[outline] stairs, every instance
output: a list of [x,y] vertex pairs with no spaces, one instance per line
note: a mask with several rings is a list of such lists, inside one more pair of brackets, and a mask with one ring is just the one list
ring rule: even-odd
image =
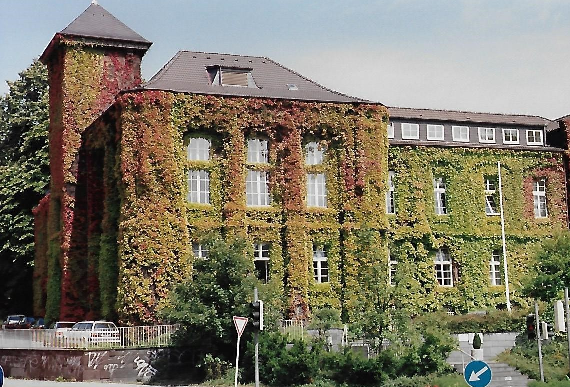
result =
[[[488,387],[527,387],[530,379],[513,368],[506,364],[496,362],[494,360],[497,355],[507,349],[514,347],[515,343],[516,333],[499,333],[495,334],[488,334],[482,335],[482,347],[484,350],[484,355],[483,360],[490,366],[492,373],[492,380]],[[459,348],[451,353],[447,360],[461,375],[466,365],[473,360],[470,356],[472,345],[473,334],[460,334],[455,336],[459,342]]]

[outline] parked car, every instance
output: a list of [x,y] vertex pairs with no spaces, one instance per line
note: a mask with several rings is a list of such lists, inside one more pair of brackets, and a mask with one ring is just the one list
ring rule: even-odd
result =
[[119,330],[113,322],[101,321],[84,321],[74,324],[70,330],[63,332],[65,338],[72,342],[80,342],[86,345],[111,344],[120,344],[121,342]]
[[64,336],[64,332],[70,331],[72,328],[76,323],[77,322],[65,321],[59,321],[54,324],[52,329],[54,329],[55,335],[56,337],[60,337]]
[[9,315],[3,323],[2,326],[3,329],[25,329],[30,328],[31,324],[29,324],[29,323],[26,316],[24,315]]
[[36,329],[44,329],[46,328],[44,319],[40,317],[36,319],[31,328]]

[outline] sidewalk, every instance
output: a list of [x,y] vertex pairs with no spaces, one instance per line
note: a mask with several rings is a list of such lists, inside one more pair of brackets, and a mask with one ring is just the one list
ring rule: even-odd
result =
[[19,379],[5,378],[3,387],[142,387],[146,386],[159,387],[170,387],[170,385],[153,385],[120,383],[98,382],[65,382],[51,381],[31,380]]

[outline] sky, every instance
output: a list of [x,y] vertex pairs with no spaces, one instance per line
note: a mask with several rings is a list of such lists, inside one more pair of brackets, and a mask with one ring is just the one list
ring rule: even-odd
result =
[[[570,113],[570,0],[229,0],[98,0],[100,5],[153,44],[143,59],[142,76],[148,80],[179,50],[227,53],[268,57],[322,85],[342,93],[382,103],[388,106],[532,115],[555,119]],[[55,33],[62,30],[90,5],[91,0],[0,0],[0,95],[9,91],[6,81],[13,80],[41,54]]]

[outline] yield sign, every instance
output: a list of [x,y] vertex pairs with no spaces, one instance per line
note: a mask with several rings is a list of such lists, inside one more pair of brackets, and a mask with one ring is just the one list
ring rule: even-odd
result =
[[248,318],[244,317],[233,316],[234,325],[235,325],[237,333],[238,333],[238,337],[242,337],[241,336],[248,321]]

